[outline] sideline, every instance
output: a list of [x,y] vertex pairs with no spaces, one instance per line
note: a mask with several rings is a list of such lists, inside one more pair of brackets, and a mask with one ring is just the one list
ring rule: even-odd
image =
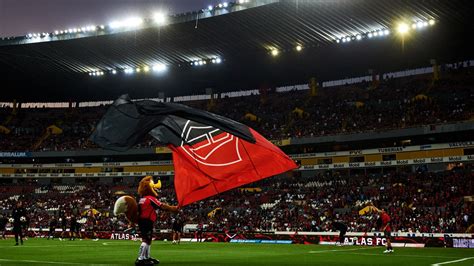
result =
[[447,264],[455,263],[468,260],[473,259],[474,259],[474,257],[468,257],[464,258],[456,260],[449,261],[443,262],[432,264],[432,266],[437,266]]

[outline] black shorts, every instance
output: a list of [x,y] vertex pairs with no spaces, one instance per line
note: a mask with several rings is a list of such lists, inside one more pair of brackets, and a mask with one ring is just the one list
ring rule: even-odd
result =
[[391,231],[384,231],[384,237],[386,238],[390,238],[391,236]]
[[145,241],[147,241],[151,242],[153,233],[153,221],[146,219],[140,219],[138,222],[140,233],[141,238]]
[[182,231],[183,230],[179,227],[173,227],[172,231],[173,230],[175,232],[181,233]]

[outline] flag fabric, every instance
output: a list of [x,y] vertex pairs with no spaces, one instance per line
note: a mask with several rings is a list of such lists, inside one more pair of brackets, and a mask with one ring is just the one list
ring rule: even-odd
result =
[[274,145],[258,133],[245,125],[224,117],[176,103],[165,103],[148,100],[138,101],[133,101],[125,94],[115,101],[101,120],[91,136],[91,140],[103,148],[121,151],[126,151],[142,140],[148,133],[161,143],[167,145],[172,150],[175,175],[174,181],[177,198],[180,206],[184,206],[228,190],[272,176],[286,172],[297,167],[294,161]]

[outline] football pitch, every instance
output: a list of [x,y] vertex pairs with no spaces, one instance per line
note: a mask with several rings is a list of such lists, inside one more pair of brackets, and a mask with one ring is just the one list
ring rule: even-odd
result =
[[[245,244],[223,243],[182,243],[178,245],[173,245],[169,242],[155,241],[152,246],[151,255],[161,261],[160,265],[294,265],[395,265],[399,266],[420,265],[451,265],[455,266],[466,265],[474,265],[474,249],[435,248],[397,248],[393,254],[383,254],[384,247],[347,246],[343,247],[314,245]],[[57,240],[33,239],[26,240],[24,246],[13,246],[14,242],[11,238],[7,240],[0,240],[0,265],[134,265],[134,263],[140,242],[113,240],[101,240],[96,242],[89,240],[61,241]]]

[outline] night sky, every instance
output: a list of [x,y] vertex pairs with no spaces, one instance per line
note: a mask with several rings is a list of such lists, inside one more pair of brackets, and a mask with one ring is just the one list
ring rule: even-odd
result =
[[0,36],[17,36],[24,35],[30,32],[47,32],[81,26],[107,24],[111,21],[129,16],[152,17],[153,11],[162,9],[172,14],[190,11],[195,11],[206,7],[210,4],[215,4],[221,2],[214,0],[0,0]]

